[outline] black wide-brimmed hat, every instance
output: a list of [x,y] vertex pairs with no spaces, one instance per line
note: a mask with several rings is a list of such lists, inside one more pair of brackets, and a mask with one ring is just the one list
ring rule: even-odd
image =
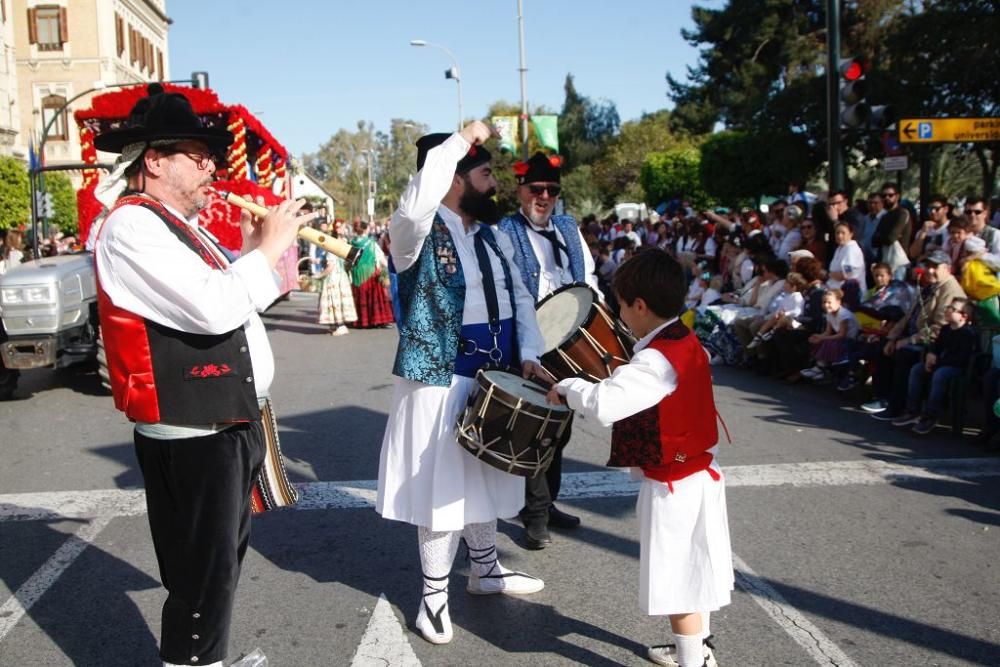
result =
[[124,126],[98,135],[94,140],[95,147],[101,151],[119,153],[129,144],[168,141],[197,140],[206,143],[210,150],[223,149],[233,142],[233,135],[227,129],[206,127],[194,112],[189,100],[182,93],[167,93],[160,84],[149,84],[147,90],[148,96],[137,101]]
[[[463,173],[490,161],[492,157],[489,151],[482,146],[472,145],[466,155],[458,163],[456,167],[456,173]],[[432,133],[419,138],[416,143],[417,151],[417,166],[418,172],[423,166],[428,152],[445,141],[452,135],[447,133]]]

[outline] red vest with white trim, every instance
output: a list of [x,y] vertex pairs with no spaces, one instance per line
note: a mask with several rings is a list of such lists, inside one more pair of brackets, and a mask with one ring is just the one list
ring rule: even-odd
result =
[[[193,334],[169,328],[114,305],[97,277],[98,308],[115,406],[132,421],[189,425],[258,421],[260,416],[248,343],[243,327],[218,335]],[[158,202],[145,196],[133,195],[119,198],[111,212],[125,206],[140,206],[155,213],[180,242],[197,254],[214,270],[223,270],[227,267],[219,249],[211,247],[184,221],[174,215]],[[106,227],[101,228],[97,240]]]
[[696,336],[678,320],[661,330],[647,347],[663,355],[677,373],[676,389],[657,404],[614,424],[610,459],[607,465],[615,467],[640,467],[646,476],[666,483],[672,488],[672,482],[706,469],[715,480],[719,477],[710,466],[714,457],[707,451],[718,443],[717,415],[712,388],[712,380],[707,356]]

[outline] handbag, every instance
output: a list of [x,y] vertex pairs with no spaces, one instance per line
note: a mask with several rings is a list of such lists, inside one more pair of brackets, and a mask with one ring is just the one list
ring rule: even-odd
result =
[[298,493],[289,480],[284,464],[279,442],[277,425],[271,400],[267,398],[261,410],[261,418],[265,441],[265,459],[251,489],[251,512],[257,514],[271,510],[294,505],[298,499]]

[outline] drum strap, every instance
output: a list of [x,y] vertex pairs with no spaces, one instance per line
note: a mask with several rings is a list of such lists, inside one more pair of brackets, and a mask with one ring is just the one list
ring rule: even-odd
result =
[[490,326],[495,328],[499,323],[499,308],[495,282],[491,262],[481,233],[475,233],[474,247],[482,278],[483,288],[485,296]]

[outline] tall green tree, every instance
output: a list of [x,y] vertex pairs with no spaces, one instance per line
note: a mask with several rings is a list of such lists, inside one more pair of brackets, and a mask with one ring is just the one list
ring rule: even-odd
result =
[[373,123],[365,121],[358,121],[356,129],[351,131],[342,128],[320,147],[316,153],[303,155],[303,164],[307,172],[318,177],[338,201],[338,208],[348,217],[359,216],[368,219],[366,203],[368,191],[368,177],[366,152],[375,148],[375,135]]
[[76,192],[69,177],[65,174],[56,172],[46,174],[45,180],[46,191],[52,195],[54,214],[49,222],[59,227],[64,234],[76,234],[79,228],[78,221]]
[[594,101],[576,91],[573,75],[567,74],[564,85],[565,95],[563,107],[559,115],[560,152],[565,160],[564,169],[571,170],[582,164],[593,164],[604,151],[608,141],[616,135],[620,126],[620,118],[614,104],[608,100]]
[[30,199],[28,171],[23,163],[11,157],[0,156],[0,229],[17,228],[30,223]]
[[[707,193],[720,203],[733,206],[751,202],[755,204],[761,195],[785,192],[789,183],[804,183],[812,166],[808,156],[808,147],[801,137],[782,135],[776,136],[761,132],[755,133],[736,131],[727,131],[714,134],[707,138],[701,147],[701,159],[699,167],[700,182]],[[760,155],[768,155],[767,159],[760,159]]]

